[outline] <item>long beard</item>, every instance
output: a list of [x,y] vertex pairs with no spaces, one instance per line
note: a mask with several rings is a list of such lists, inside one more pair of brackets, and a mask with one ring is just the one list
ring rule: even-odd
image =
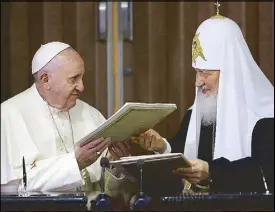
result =
[[202,91],[204,87],[200,87],[198,90],[198,105],[201,117],[201,122],[203,126],[208,126],[213,124],[216,122],[217,108],[217,93],[211,94],[208,96],[204,95],[202,92]]

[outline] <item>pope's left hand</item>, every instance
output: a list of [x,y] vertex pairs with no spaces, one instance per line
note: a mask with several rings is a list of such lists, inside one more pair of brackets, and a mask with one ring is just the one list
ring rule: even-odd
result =
[[136,137],[132,137],[132,142],[138,144],[142,148],[149,151],[155,151],[159,153],[163,153],[166,150],[167,146],[166,142],[164,140],[157,132],[152,129],[150,129]]
[[194,159],[196,160],[190,160],[191,166],[192,167],[184,168],[178,168],[172,172],[175,174],[178,175],[187,180],[192,184],[199,184],[208,179],[209,177],[209,166],[207,162],[199,159]]

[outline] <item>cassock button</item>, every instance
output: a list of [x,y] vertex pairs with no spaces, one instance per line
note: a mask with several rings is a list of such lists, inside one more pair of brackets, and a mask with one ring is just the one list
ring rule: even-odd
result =
[[61,144],[59,147],[59,150],[60,152],[64,150],[64,148]]

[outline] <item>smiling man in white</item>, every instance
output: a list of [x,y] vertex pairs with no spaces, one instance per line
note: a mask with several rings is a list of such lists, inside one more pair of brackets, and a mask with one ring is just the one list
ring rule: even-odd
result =
[[[36,82],[31,87],[1,104],[1,191],[16,191],[22,189],[22,161],[23,155],[26,161],[28,184],[27,191],[66,191],[85,190],[90,198],[94,198],[100,191],[99,182],[101,175],[100,157],[107,156],[111,161],[123,156],[129,156],[130,152],[127,142],[118,142],[110,145],[111,138],[101,138],[93,141],[81,147],[75,147],[75,143],[103,123],[105,119],[98,110],[79,99],[80,94],[84,91],[83,78],[85,71],[84,62],[77,52],[67,44],[59,42],[52,42],[41,46],[33,57],[32,66],[32,73]],[[108,183],[107,192],[114,197],[124,194],[123,198],[125,202],[130,198],[131,192],[128,181],[125,176],[114,169],[108,169],[105,176]],[[164,140],[160,145],[153,145],[153,151],[162,153],[170,147]]]

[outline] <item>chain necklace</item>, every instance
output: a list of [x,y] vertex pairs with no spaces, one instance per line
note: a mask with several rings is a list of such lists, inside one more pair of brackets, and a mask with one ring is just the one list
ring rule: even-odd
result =
[[[52,119],[53,123],[54,123],[56,130],[57,131],[61,141],[62,141],[62,143],[65,149],[66,153],[70,153],[69,152],[61,135],[61,134],[58,129],[57,125],[55,121],[52,113],[50,109],[49,105],[48,103],[48,108],[50,112]],[[74,135],[72,125],[71,119],[69,111],[67,112],[68,114],[70,124],[71,132],[71,134],[73,143],[74,145]]]
[[215,144],[215,140],[216,126],[216,122],[213,123],[212,138],[212,161],[214,158]]
[[[81,173],[84,181],[84,185],[87,185],[89,188],[91,185],[91,183],[89,173],[86,168],[82,170],[81,169]],[[49,105],[48,103],[48,108],[50,112],[52,119],[53,122],[60,138],[64,147],[66,151],[66,153],[70,153],[69,152],[61,135],[58,129],[57,125],[55,121],[52,113],[50,109]],[[67,113],[68,113],[69,120],[71,129],[71,134],[73,143],[74,145],[74,135],[71,119],[69,110]],[[82,188],[81,187],[77,187],[76,190],[78,191],[82,191]]]

